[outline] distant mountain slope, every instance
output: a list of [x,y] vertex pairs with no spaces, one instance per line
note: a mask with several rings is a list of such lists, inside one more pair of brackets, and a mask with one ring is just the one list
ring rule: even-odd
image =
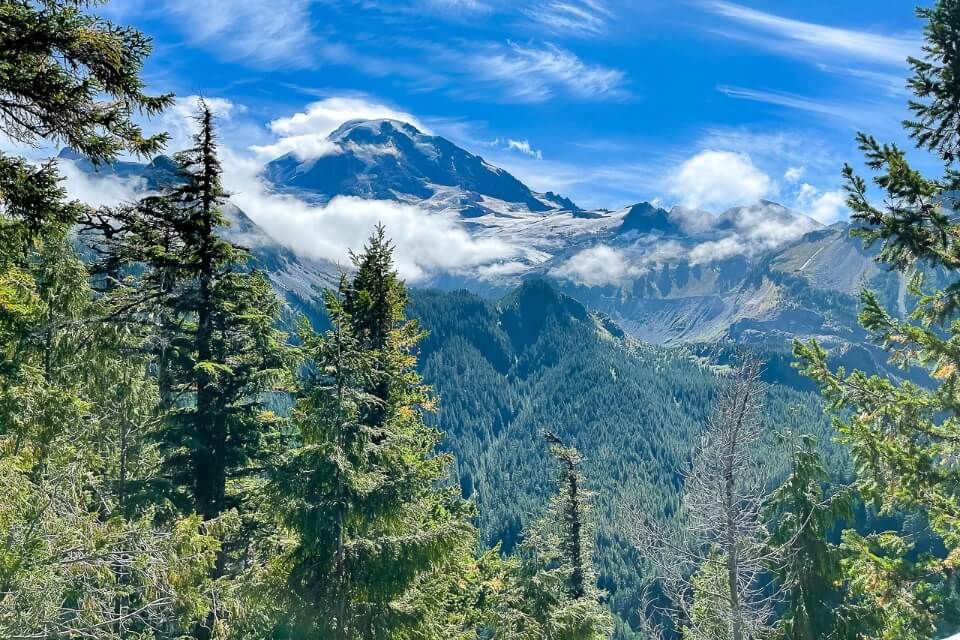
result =
[[[235,205],[229,203],[222,209],[230,224],[224,231],[224,236],[251,251],[252,266],[264,271],[276,289],[289,301],[295,302],[316,297],[323,289],[336,284],[336,271],[333,265],[298,255],[289,248],[278,242]],[[120,162],[111,165],[95,166],[90,161],[69,149],[64,149],[59,156],[59,160],[71,162],[79,169],[91,175],[110,176],[127,179],[140,179],[145,193],[157,190],[177,180],[177,166],[169,156],[158,156],[148,163]]]
[[[795,336],[826,335],[828,342],[843,342],[851,335],[850,316],[820,322],[838,310],[814,308],[800,314],[786,297],[781,274],[799,275],[812,288],[851,293],[857,274],[873,277],[869,259],[841,240],[819,260],[815,254],[822,243],[822,224],[776,203],[764,200],[718,214],[678,206],[668,210],[646,202],[615,210],[584,211],[558,195],[534,193],[515,177],[441,137],[427,135],[408,124],[390,120],[348,121],[328,137],[329,153],[308,160],[291,153],[268,163],[262,175],[275,189],[321,204],[338,195],[397,200],[458,220],[473,237],[497,239],[517,248],[517,256],[492,269],[433,280],[436,286],[463,286],[486,293],[506,290],[530,275],[551,278],[590,307],[606,311],[634,335],[650,342],[670,344],[738,339],[769,328],[781,342]],[[844,276],[830,276],[826,259],[845,268]],[[804,254],[811,262],[805,266],[792,261]],[[787,246],[792,254],[777,254]]]

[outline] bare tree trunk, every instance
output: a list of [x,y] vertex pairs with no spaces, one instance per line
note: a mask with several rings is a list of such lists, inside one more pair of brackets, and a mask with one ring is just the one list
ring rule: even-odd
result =
[[[765,591],[764,573],[774,552],[767,544],[767,532],[759,517],[764,499],[761,481],[750,482],[756,469],[754,453],[763,434],[761,420],[764,387],[760,381],[760,364],[752,359],[742,359],[732,377],[723,383],[712,412],[685,475],[683,500],[678,518],[679,527],[654,523],[642,513],[633,513],[637,526],[636,543],[643,556],[652,563],[674,608],[660,613],[666,617],[685,620],[684,637],[707,640],[715,637],[718,628],[725,630],[729,640],[754,640],[766,630],[774,610],[775,598]],[[695,582],[696,577],[711,566],[720,571],[720,584],[712,588],[708,581]],[[694,608],[695,598],[702,598],[698,607]]]

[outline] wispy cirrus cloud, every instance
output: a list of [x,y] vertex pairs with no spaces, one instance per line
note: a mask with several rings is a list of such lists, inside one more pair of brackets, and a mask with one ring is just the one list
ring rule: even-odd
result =
[[833,98],[804,96],[789,92],[724,85],[719,85],[716,90],[728,97],[736,99],[752,101],[812,114],[830,126],[845,130],[868,130],[875,134],[894,136],[901,132],[899,124],[908,114],[906,107],[901,101],[882,96],[848,97]]
[[328,46],[316,38],[312,30],[311,15],[312,0],[288,0],[279,3],[271,0],[166,0],[162,5],[162,12],[171,24],[178,27],[186,38],[193,43],[216,48],[217,54],[257,66],[282,67],[312,67],[317,60],[318,50]]
[[564,33],[582,36],[591,36],[598,35],[606,31],[608,19],[612,17],[612,12],[602,3],[598,0],[553,0],[546,2],[541,2],[523,10],[523,14],[539,26],[556,33]]
[[819,100],[786,92],[755,89],[725,85],[719,85],[717,90],[727,96],[733,98],[765,103],[809,112],[836,119],[854,122],[862,120],[863,116],[863,109],[852,105],[839,104],[824,100]]
[[625,71],[586,62],[570,51],[550,43],[540,46],[508,42],[504,45],[488,45],[477,52],[463,57],[461,61],[469,72],[470,80],[477,85],[491,85],[501,90],[501,100],[512,102],[537,103],[546,101],[559,94],[568,95],[578,99],[587,100],[621,99],[627,96]]
[[712,28],[715,33],[749,42],[785,55],[806,57],[822,61],[835,62],[837,56],[860,61],[895,66],[903,65],[907,57],[920,53],[920,38],[918,33],[904,33],[888,34],[844,28],[793,19],[765,12],[723,0],[709,0],[701,4],[705,10],[739,25],[742,30],[734,31]]
[[489,4],[480,0],[424,0],[424,5],[429,8],[439,11],[465,11],[471,13],[488,13],[493,11],[493,7]]

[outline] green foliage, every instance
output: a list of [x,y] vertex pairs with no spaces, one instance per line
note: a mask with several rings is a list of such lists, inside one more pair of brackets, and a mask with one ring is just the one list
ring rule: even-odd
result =
[[727,640],[731,638],[728,617],[724,612],[729,608],[730,582],[727,578],[726,558],[719,548],[712,547],[706,561],[697,571],[691,580],[692,590],[692,601],[689,624],[682,628],[682,637],[686,640]]
[[842,582],[841,551],[830,540],[834,530],[842,523],[853,521],[853,498],[849,491],[843,490],[827,495],[830,477],[816,448],[815,438],[801,435],[793,444],[793,457],[790,474],[784,482],[766,501],[764,517],[771,529],[771,545],[784,549],[783,562],[771,567],[781,582],[787,585],[786,608],[779,621],[776,636],[785,640],[815,640],[821,638],[857,638],[855,617],[843,609],[845,599]]
[[118,210],[97,228],[105,238],[99,249],[107,255],[108,275],[115,282],[124,268],[138,267],[142,273],[111,292],[110,319],[132,325],[146,320],[156,325],[156,331],[144,345],[156,360],[161,396],[166,414],[160,436],[164,445],[164,462],[175,500],[210,519],[239,504],[238,496],[245,488],[246,469],[278,450],[277,420],[264,406],[268,393],[286,386],[285,334],[277,329],[282,306],[263,274],[244,269],[247,253],[218,235],[228,223],[221,210],[227,198],[220,184],[220,170],[212,113],[203,105],[197,118],[199,129],[192,147],[176,156],[180,179],[160,193]]
[[154,528],[150,514],[130,520],[118,516],[106,518],[96,512],[91,498],[109,496],[110,488],[91,483],[92,475],[79,459],[38,475],[17,467],[19,458],[7,456],[0,460],[0,483],[4,488],[4,499],[0,504],[0,528],[4,541],[0,554],[0,635],[10,639],[36,637],[138,638],[179,637],[204,608],[205,573],[213,563],[218,546],[216,539],[201,532],[197,518],[185,519],[167,531]]
[[[503,543],[504,552],[512,553],[526,528],[536,521],[550,502],[556,470],[547,457],[539,456],[541,431],[547,427],[563,439],[577,442],[583,455],[582,470],[595,496],[596,543],[592,552],[600,587],[609,594],[609,607],[635,627],[646,572],[622,521],[624,505],[662,522],[673,522],[678,509],[682,479],[679,473],[713,401],[716,381],[715,369],[682,350],[656,349],[611,333],[603,321],[590,315],[580,304],[554,291],[547,282],[529,281],[495,305],[469,293],[414,292],[410,311],[429,332],[421,347],[420,369],[441,400],[434,421],[447,434],[443,445],[456,455],[456,473],[465,495],[478,503],[480,530],[487,544]],[[830,428],[816,395],[773,384],[768,388],[763,419],[766,432],[784,429],[820,434],[827,466],[840,478],[850,466],[843,452],[829,441]],[[758,455],[765,460],[774,479],[787,476],[790,458],[772,438],[764,442]]]
[[87,0],[4,0],[0,5],[0,96],[0,129],[9,137],[29,144],[41,139],[65,143],[96,162],[109,162],[125,151],[146,155],[157,151],[167,136],[145,137],[131,118],[137,111],[154,115],[173,102],[171,95],[151,96],[144,93],[144,83],[140,76],[143,64],[151,49],[150,39],[133,28],[117,25],[84,11],[92,4]]
[[613,630],[613,620],[609,611],[601,602],[603,595],[595,586],[595,576],[590,558],[589,511],[589,497],[583,492],[581,476],[577,468],[581,458],[576,449],[566,446],[553,433],[546,433],[552,453],[559,463],[559,474],[556,493],[547,514],[523,533],[523,539],[512,556],[502,562],[501,588],[487,624],[495,640],[513,640],[546,638],[552,640],[597,640],[610,637]]
[[290,570],[289,583],[300,603],[294,610],[292,625],[302,637],[333,638],[376,638],[417,637],[411,630],[442,624],[423,593],[448,592],[452,586],[441,572],[457,570],[470,556],[477,538],[470,521],[472,510],[455,486],[441,486],[451,461],[450,455],[434,453],[442,434],[423,423],[423,412],[432,409],[433,397],[416,372],[413,349],[422,335],[415,322],[404,319],[406,292],[392,265],[392,248],[379,226],[362,253],[355,257],[356,275],[342,279],[339,295],[327,294],[327,311],[333,327],[322,337],[303,326],[304,373],[293,418],[302,445],[290,451],[274,482],[274,491],[295,541],[285,560]]
[[948,582],[946,572],[941,561],[927,553],[917,557],[912,554],[913,544],[903,536],[890,532],[862,536],[848,529],[843,535],[841,550],[844,556],[842,567],[849,583],[850,594],[856,605],[848,608],[857,627],[855,637],[870,640],[924,640],[935,637],[944,620],[956,619],[958,602],[955,590]]
[[[925,20],[923,58],[910,58],[913,119],[903,123],[918,149],[929,152],[943,164],[943,176],[929,179],[911,166],[904,150],[862,133],[857,138],[882,199],[874,197],[867,182],[849,166],[844,167],[850,209],[861,226],[854,231],[869,245],[879,243],[878,260],[911,276],[910,292],[917,300],[910,314],[903,319],[886,311],[875,293],[863,291],[860,321],[871,339],[888,352],[890,362],[904,369],[917,368],[929,374],[922,384],[855,371],[833,370],[826,364],[826,353],[816,342],[795,345],[795,352],[807,374],[819,383],[835,415],[834,422],[841,438],[850,447],[857,470],[857,490],[884,513],[913,512],[923,514],[945,549],[929,545],[936,554],[912,552],[912,543],[896,533],[881,533],[864,537],[847,531],[841,548],[845,578],[863,616],[863,638],[933,638],[945,623],[955,620],[953,572],[960,543],[960,496],[958,489],[957,405],[960,286],[954,276],[960,264],[956,195],[960,180],[956,164],[960,147],[957,124],[960,114],[960,89],[955,72],[960,59],[955,43],[960,32],[960,1],[942,0],[917,12]],[[941,288],[925,289],[923,274],[933,268],[948,280]]]

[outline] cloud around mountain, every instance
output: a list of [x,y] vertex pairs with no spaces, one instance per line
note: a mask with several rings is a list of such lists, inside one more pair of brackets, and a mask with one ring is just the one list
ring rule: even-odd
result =
[[696,209],[703,208],[723,209],[747,202],[753,202],[770,195],[774,189],[774,184],[770,177],[758,168],[748,154],[722,150],[706,149],[687,159],[668,175],[668,193],[685,206]]
[[[705,149],[675,166],[666,184],[670,194],[684,204],[668,211],[647,205],[617,212],[583,211],[567,199],[552,193],[534,193],[515,177],[430,131],[413,115],[362,96],[338,96],[316,101],[297,113],[275,119],[249,137],[266,144],[236,145],[236,132],[251,133],[244,107],[216,98],[206,99],[221,120],[225,185],[233,193],[233,202],[272,237],[302,256],[347,266],[350,251],[359,249],[376,223],[384,223],[397,246],[397,258],[403,275],[413,281],[428,280],[442,273],[489,280],[510,279],[535,270],[587,285],[624,284],[668,263],[704,264],[737,256],[753,256],[793,240],[817,226],[811,220],[768,202],[730,208],[720,217],[707,212],[780,192],[782,186],[758,167],[747,152]],[[118,175],[90,175],[63,161],[69,191],[78,198],[100,205],[131,199],[143,191],[143,184]],[[802,181],[799,169],[783,180],[819,221],[833,222],[843,207],[837,192],[822,192]],[[160,123],[179,147],[188,143],[197,97],[181,98]],[[526,140],[514,145],[522,155],[538,153]]]
[[274,238],[303,256],[324,260],[349,267],[349,252],[360,250],[376,224],[384,224],[396,248],[396,262],[401,275],[410,281],[419,281],[439,272],[456,273],[509,259],[518,253],[518,249],[501,240],[489,238],[474,238],[457,221],[432,214],[419,207],[388,200],[366,199],[350,196],[335,197],[325,204],[313,204],[293,195],[278,193],[270,188],[257,173],[256,163],[240,163],[235,161],[226,164],[225,185],[233,192],[232,201]]
[[272,120],[266,127],[277,137],[277,141],[264,145],[252,145],[252,150],[265,159],[270,161],[291,151],[299,159],[305,161],[338,152],[339,148],[326,138],[345,122],[356,119],[390,119],[406,122],[429,134],[431,130],[409,113],[359,97],[332,97],[309,104],[304,111]]

